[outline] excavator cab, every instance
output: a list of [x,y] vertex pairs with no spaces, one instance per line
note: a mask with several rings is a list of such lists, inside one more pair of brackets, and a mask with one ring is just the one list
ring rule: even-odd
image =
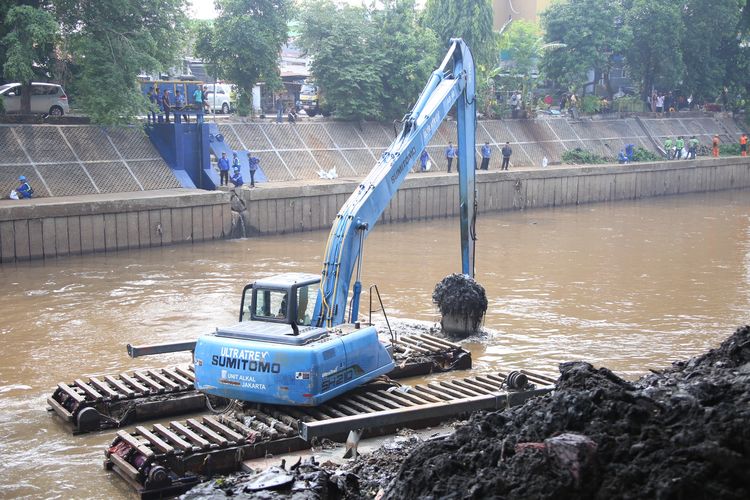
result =
[[311,325],[320,288],[320,276],[303,273],[286,273],[257,280],[244,288],[242,299],[239,324],[217,329],[213,334],[201,336],[196,343],[194,353],[195,387],[206,393],[231,399],[274,404],[314,406],[391,371],[394,366],[389,345],[382,344],[375,327],[343,324],[331,329]]
[[286,273],[258,280],[243,289],[239,321],[260,321],[276,323],[294,324],[298,326],[310,326],[319,290],[320,276],[306,273]]

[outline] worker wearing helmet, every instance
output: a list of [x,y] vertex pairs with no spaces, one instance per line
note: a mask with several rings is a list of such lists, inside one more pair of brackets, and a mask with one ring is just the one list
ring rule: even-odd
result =
[[27,180],[25,176],[22,175],[18,177],[19,185],[15,190],[17,193],[19,198],[31,198],[33,194],[33,190]]
[[244,183],[240,170],[239,166],[236,166],[233,171],[233,174],[230,179],[232,183],[235,187],[241,187]]

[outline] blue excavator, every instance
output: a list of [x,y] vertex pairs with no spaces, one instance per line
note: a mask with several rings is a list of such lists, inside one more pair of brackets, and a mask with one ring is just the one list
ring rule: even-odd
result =
[[[362,255],[365,239],[454,104],[457,114],[462,273],[473,278],[474,271],[475,171],[475,72],[471,52],[462,39],[452,39],[449,50],[439,68],[434,71],[414,107],[403,119],[401,132],[336,215],[326,246],[321,275],[289,273],[258,280],[246,287],[243,293],[239,323],[200,337],[194,347],[195,388],[207,394],[244,401],[273,404],[315,406],[389,372],[394,368],[392,339],[382,339],[374,326],[364,326],[358,321],[361,290]],[[355,283],[349,300],[352,277]]]

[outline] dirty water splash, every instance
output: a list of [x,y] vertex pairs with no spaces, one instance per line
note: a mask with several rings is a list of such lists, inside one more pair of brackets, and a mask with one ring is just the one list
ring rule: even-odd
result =
[[232,217],[231,231],[230,238],[244,238],[248,237],[250,233],[249,214],[246,203],[241,197],[237,195],[236,191],[232,189],[231,194],[230,201]]

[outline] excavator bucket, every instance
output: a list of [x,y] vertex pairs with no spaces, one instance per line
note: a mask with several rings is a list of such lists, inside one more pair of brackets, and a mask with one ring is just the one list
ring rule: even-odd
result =
[[481,326],[488,304],[484,288],[472,278],[463,274],[451,274],[437,284],[433,292],[433,301],[438,307],[441,313],[441,325],[444,332],[455,337],[465,338],[477,332]]

